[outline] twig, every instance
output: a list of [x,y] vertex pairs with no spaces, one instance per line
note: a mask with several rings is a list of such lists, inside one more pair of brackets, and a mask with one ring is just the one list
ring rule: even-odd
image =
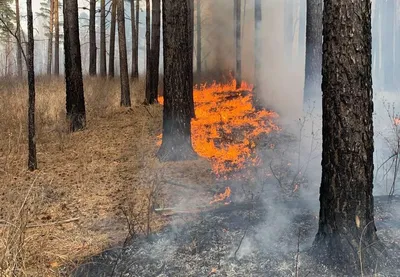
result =
[[295,271],[296,273],[295,272],[296,277],[299,277],[299,261],[300,245],[300,229],[299,227],[298,233],[297,250],[295,264]]
[[250,226],[250,224],[248,225],[247,226],[243,235],[236,250],[234,254],[235,259],[237,259],[237,252],[238,252],[245,237]]
[[[77,221],[81,218],[77,217],[76,218],[72,218],[64,220],[52,222],[40,224],[30,224],[25,227],[27,228],[35,228],[48,226],[62,224],[68,223],[72,222]],[[2,220],[0,220],[0,228],[3,227],[10,225],[14,225],[12,223]]]

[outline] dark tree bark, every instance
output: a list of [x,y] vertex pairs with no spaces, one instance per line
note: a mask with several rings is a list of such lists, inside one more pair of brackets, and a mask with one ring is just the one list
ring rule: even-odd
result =
[[254,106],[258,109],[262,107],[261,99],[260,95],[260,91],[261,81],[260,83],[261,75],[260,77],[262,54],[261,36],[262,16],[262,5],[261,0],[255,0],[255,39],[254,50],[255,72],[254,76],[255,80],[254,84],[255,84],[253,99]]
[[125,25],[124,0],[118,0],[117,7],[118,33],[119,43],[119,53],[120,69],[121,91],[121,98],[120,105],[127,107],[131,106],[130,92],[129,81],[128,66],[127,57],[126,40]]
[[138,62],[136,52],[138,51],[137,46],[138,46],[137,41],[137,33],[136,28],[138,27],[136,24],[136,20],[135,1],[131,0],[130,6],[131,10],[131,25],[132,33],[131,31],[132,37],[132,59],[131,78],[134,80],[138,78],[138,72],[135,72],[136,64]]
[[159,77],[159,70],[160,48],[160,15],[161,11],[160,0],[152,0],[152,23],[151,46],[151,53],[150,60],[151,64],[150,83],[150,92],[151,96],[149,100],[150,100],[150,104],[157,102],[158,93]]
[[190,40],[189,31],[191,23],[187,20],[190,12],[192,12],[190,4],[188,0],[163,0],[163,19],[164,75],[164,100],[163,123],[163,131],[162,144],[157,154],[160,161],[172,161],[193,159],[197,157],[191,145],[191,125],[192,103],[193,85],[192,87],[193,74],[192,70],[188,70],[190,66],[189,60],[193,59],[193,44]]
[[64,41],[65,63],[66,98],[66,104],[67,118],[69,122],[70,131],[74,132],[85,128],[86,122],[85,104],[82,73],[81,56],[79,35],[78,12],[78,7],[77,0],[64,0],[63,3],[64,27]]
[[28,123],[28,169],[31,171],[37,169],[36,146],[35,129],[35,85],[34,62],[34,47],[33,24],[32,0],[27,0],[27,16],[28,34],[27,57],[28,81],[29,92]]
[[196,49],[196,70],[198,79],[201,83],[202,67],[201,69],[202,59],[202,33],[201,14],[201,5],[200,0],[196,0],[196,5],[197,3],[196,10],[196,21],[197,25],[196,30],[197,39],[196,40],[197,44]]
[[89,17],[89,75],[93,76],[96,75],[96,51],[97,53],[96,44],[96,25],[95,21],[96,7],[96,0],[90,0]]
[[375,267],[377,248],[380,244],[376,234],[376,228],[374,222],[373,199],[373,154],[374,150],[373,139],[373,113],[371,65],[371,6],[370,1],[336,0],[325,0],[323,16],[323,78],[322,82],[323,98],[323,130],[322,177],[320,191],[320,203],[319,228],[314,243],[314,252],[321,261],[331,264],[340,265],[349,275],[359,274],[360,266],[359,262],[360,258],[359,251],[361,246],[361,259],[365,268]]
[[236,66],[235,71],[236,87],[239,88],[241,87],[242,78],[241,69],[241,0],[234,0],[235,25],[235,36]]
[[152,100],[153,96],[151,94],[151,70],[152,72],[151,65],[151,47],[150,26],[150,0],[146,0],[146,55],[145,60],[146,74],[145,99],[145,103],[150,105],[153,101]]
[[54,17],[54,0],[49,0],[50,4],[49,26],[49,30],[48,47],[47,66],[47,75],[51,75],[52,63],[53,57],[53,43]]
[[321,96],[321,87],[322,77],[321,73],[322,69],[322,22],[323,4],[323,0],[307,0],[307,13],[306,36],[306,49],[305,72],[305,81],[303,102],[305,103],[311,99],[314,99]]
[[109,46],[110,48],[109,53],[110,51],[109,58],[109,75],[110,77],[114,77],[115,73],[114,69],[115,61],[115,41],[116,21],[116,1],[119,1],[117,0],[112,0],[111,6],[112,5],[111,17],[110,36],[110,42]]
[[140,13],[139,15],[140,8],[139,4],[139,0],[136,0],[136,18],[135,16],[136,22],[136,27],[137,25],[136,32],[135,49],[135,53],[136,60],[134,70],[134,75],[137,80],[139,77],[139,69],[138,65],[139,57],[139,19]]
[[[189,42],[190,42],[189,48],[192,49],[192,56],[189,60],[188,63],[188,69],[187,69],[191,74],[190,79],[189,77],[190,84],[188,84],[192,87],[194,86],[193,75],[194,64],[193,61],[194,38],[194,0],[187,0],[189,1],[189,5],[188,22],[189,22],[188,29]],[[195,118],[195,109],[194,104],[193,93],[189,93],[190,98],[189,102],[191,106],[191,118]]]
[[[15,1],[16,9],[16,15],[15,13],[16,19],[16,32],[15,34],[17,38],[17,45],[19,45],[21,42],[21,34],[20,17],[20,13],[19,0],[17,0]],[[20,78],[22,75],[22,52],[20,47],[18,46],[17,47],[17,73]]]
[[100,6],[101,5],[100,25],[100,52],[100,75],[104,77],[105,76],[107,75],[106,68],[106,23],[105,0],[101,0]]
[[59,60],[60,60],[59,56],[60,52],[59,47],[60,37],[59,28],[60,30],[59,18],[59,0],[54,0],[54,21],[55,33],[54,52],[54,74],[57,76],[59,76]]

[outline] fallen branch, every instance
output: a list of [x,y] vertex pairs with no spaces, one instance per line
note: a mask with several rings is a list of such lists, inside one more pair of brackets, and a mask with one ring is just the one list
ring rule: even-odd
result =
[[[72,222],[77,221],[81,218],[77,217],[76,218],[72,218],[64,220],[52,222],[40,224],[30,224],[25,227],[29,228],[35,228],[48,226],[62,224],[68,223]],[[8,225],[12,225],[14,224],[1,220],[0,221],[0,228]]]

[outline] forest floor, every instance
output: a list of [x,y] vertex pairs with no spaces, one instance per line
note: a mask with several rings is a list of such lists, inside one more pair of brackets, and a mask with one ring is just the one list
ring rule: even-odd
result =
[[[87,128],[83,131],[72,134],[67,133],[64,108],[65,94],[63,79],[37,81],[37,101],[36,105],[38,170],[34,172],[27,171],[26,115],[27,89],[25,85],[10,82],[0,86],[0,276],[60,276],[60,266],[71,270],[84,259],[123,242],[130,232],[146,233],[158,230],[165,225],[165,220],[149,211],[150,206],[159,205],[169,197],[174,190],[169,188],[167,196],[159,186],[163,179],[175,179],[204,187],[213,182],[209,161],[202,159],[186,163],[160,164],[155,157],[157,149],[157,136],[161,133],[162,105],[119,108],[119,81],[103,81],[96,79],[85,79],[85,94],[87,106]],[[133,87],[133,101],[143,89],[143,84]],[[204,188],[205,199],[211,199],[213,195]]]

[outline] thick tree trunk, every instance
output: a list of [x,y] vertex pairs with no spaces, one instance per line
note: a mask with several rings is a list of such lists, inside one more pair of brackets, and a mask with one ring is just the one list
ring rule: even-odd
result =
[[60,36],[59,28],[60,30],[59,17],[59,0],[54,0],[54,21],[55,33],[54,60],[54,74],[57,76],[59,76],[59,62],[60,58],[59,57],[60,52],[59,48]]
[[158,93],[159,75],[159,70],[160,48],[160,12],[161,14],[160,0],[152,0],[152,24],[151,47],[151,60],[150,93],[151,95],[150,100],[150,104],[157,102]]
[[258,109],[262,107],[260,91],[261,83],[261,62],[263,54],[262,53],[261,37],[262,15],[262,5],[261,0],[255,0],[255,15],[254,13],[255,18],[254,23],[255,21],[255,37],[254,50],[255,72],[254,76],[255,78],[254,85],[255,85],[253,98],[253,102],[254,106]]
[[110,41],[109,48],[110,46],[109,55],[109,75],[110,77],[114,77],[115,73],[114,69],[115,61],[115,41],[116,21],[116,2],[119,0],[112,0],[111,6],[112,5],[111,17],[110,36]]
[[239,88],[241,87],[242,78],[241,69],[241,0],[234,0],[235,18],[235,38],[236,66],[235,71],[236,87]]
[[20,78],[22,75],[22,51],[20,46],[18,45],[21,44],[21,32],[20,17],[20,13],[19,0],[17,0],[15,1],[16,9],[16,28],[17,46],[17,50],[16,48],[17,54],[17,73]]
[[54,27],[53,29],[54,17],[54,0],[49,0],[50,2],[50,6],[49,25],[49,30],[48,47],[47,66],[47,75],[51,75],[53,50],[53,33]]
[[163,10],[164,68],[164,101],[163,124],[163,131],[162,144],[157,154],[158,158],[162,161],[172,161],[193,159],[197,157],[191,145],[191,114],[192,100],[193,88],[190,79],[193,79],[193,72],[188,70],[190,65],[189,60],[193,59],[193,44],[189,38],[189,30],[191,23],[187,20],[191,11],[191,7],[188,0],[163,0]]
[[128,66],[127,57],[126,40],[125,25],[124,2],[123,0],[118,0],[117,9],[118,28],[119,48],[120,73],[121,87],[121,98],[120,105],[127,107],[131,106],[130,92],[129,81]]
[[135,53],[136,59],[134,71],[135,78],[139,78],[139,68],[138,64],[139,58],[139,20],[140,12],[139,14],[140,9],[139,0],[136,0],[136,18],[135,16],[136,22],[136,27],[137,25],[136,32],[135,49]]
[[27,0],[27,16],[28,34],[27,57],[28,80],[29,94],[28,122],[28,169],[31,171],[37,169],[36,146],[35,129],[35,85],[34,62],[34,47],[33,24],[32,0]]
[[200,0],[196,0],[196,5],[197,3],[196,10],[196,21],[197,25],[196,30],[197,37],[196,40],[197,44],[196,49],[196,70],[198,79],[201,83],[202,67],[201,69],[202,59],[202,33],[201,14],[201,5]]
[[64,41],[65,63],[66,96],[66,103],[67,117],[70,127],[70,131],[74,132],[85,128],[86,122],[85,106],[83,84],[81,58],[78,17],[78,7],[77,0],[64,0],[63,3],[64,25]]
[[305,103],[311,99],[314,99],[321,96],[322,68],[322,22],[323,4],[323,0],[307,0],[307,13],[306,36],[306,49],[305,72],[305,78],[303,102]]
[[105,0],[101,0],[101,7],[100,26],[100,53],[100,75],[104,77],[105,76],[107,75],[106,68],[106,25]]
[[145,67],[146,76],[145,97],[146,95],[145,103],[148,104],[152,103],[151,86],[151,70],[152,72],[151,65],[151,47],[150,26],[150,0],[146,0],[146,48]]
[[96,44],[96,26],[95,22],[96,18],[95,19],[96,9],[96,0],[90,0],[90,4],[89,15],[90,15],[89,22],[89,75],[93,76],[96,75],[96,51],[97,53]]
[[372,190],[373,186],[373,113],[371,65],[371,8],[370,1],[337,0],[325,0],[323,16],[323,78],[322,82],[323,98],[323,130],[322,179],[320,191],[320,204],[319,227],[314,243],[314,251],[318,258],[327,263],[338,265],[352,276],[359,273],[362,261],[365,268],[375,267],[377,246],[381,246],[377,237],[374,221],[373,200]]
[[135,4],[134,0],[131,0],[130,6],[131,14],[131,22],[132,46],[132,52],[131,77],[132,79],[136,79],[138,78],[138,74],[136,74],[135,69],[137,61],[137,57],[136,53],[138,50],[136,49],[137,45],[137,33],[136,28],[139,26],[136,26],[136,17]]

